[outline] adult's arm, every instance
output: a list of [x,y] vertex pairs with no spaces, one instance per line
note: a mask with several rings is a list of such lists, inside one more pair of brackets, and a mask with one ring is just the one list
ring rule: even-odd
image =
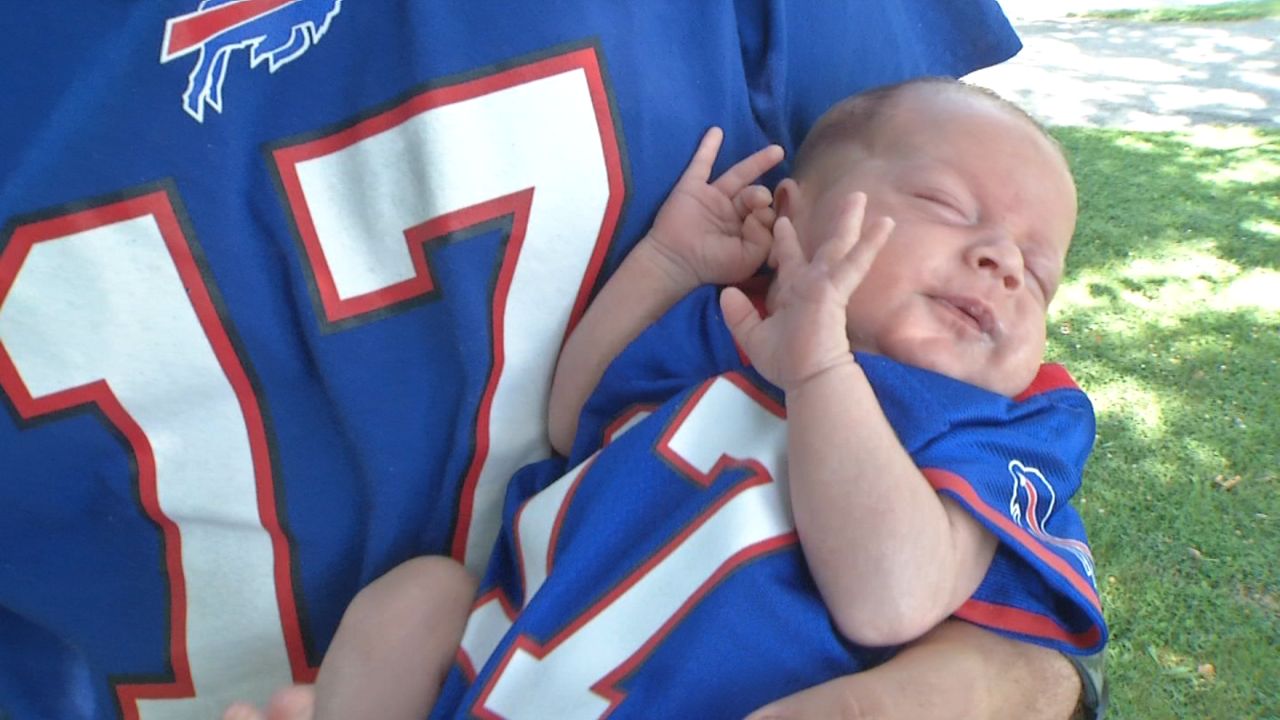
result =
[[962,720],[992,720],[1009,716],[1014,707],[1020,717],[1041,720],[1060,720],[1091,717],[1083,706],[1084,689],[1079,675],[1067,657],[1056,651],[1010,639],[960,620],[948,620],[883,664],[865,672],[838,678],[805,690],[771,704],[752,714],[748,720],[799,720],[807,718],[922,720],[944,717]]

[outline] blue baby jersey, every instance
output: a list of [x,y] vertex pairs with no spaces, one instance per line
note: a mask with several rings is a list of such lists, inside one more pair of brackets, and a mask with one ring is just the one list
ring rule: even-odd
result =
[[[613,717],[741,717],[771,700],[883,661],[893,650],[860,648],[841,639],[803,562],[788,506],[785,416],[778,390],[744,366],[719,314],[715,288],[701,288],[646,331],[613,363],[590,401],[570,461],[533,464],[517,475],[510,490],[502,534],[465,635],[462,651],[434,717],[594,718],[611,712]],[[1059,366],[1045,366],[1031,389],[1014,399],[878,356],[857,356],[901,441],[936,489],[955,498],[1001,541],[987,578],[956,615],[1007,635],[1076,654],[1100,651],[1106,637],[1083,527],[1067,501],[1077,489],[1095,429],[1090,402]]]
[[549,382],[562,337],[592,292],[643,232],[708,126],[727,130],[719,169],[773,140],[790,149],[828,104],[859,89],[922,74],[960,75],[1011,56],[1020,45],[995,2],[752,0],[503,2],[311,0],[41,0],[6,4],[0,18],[0,335],[0,716],[16,718],[210,718],[235,697],[262,702],[273,687],[311,679],[348,600],[363,585],[412,555],[448,552],[482,569],[497,535],[506,485],[517,468],[549,455],[544,423]]

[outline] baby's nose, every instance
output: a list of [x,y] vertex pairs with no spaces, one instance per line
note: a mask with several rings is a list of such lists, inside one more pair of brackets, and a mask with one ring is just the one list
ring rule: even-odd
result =
[[969,263],[981,272],[988,272],[995,276],[1007,290],[1015,291],[1021,288],[1024,282],[1023,273],[1024,268],[1021,250],[1009,238],[1002,236],[994,236],[975,243],[969,250]]

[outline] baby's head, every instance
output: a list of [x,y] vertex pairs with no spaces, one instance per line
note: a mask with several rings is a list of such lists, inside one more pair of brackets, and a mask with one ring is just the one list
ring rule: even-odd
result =
[[847,328],[853,349],[878,353],[1011,396],[1026,388],[1039,370],[1045,347],[1047,306],[1059,284],[1076,219],[1076,192],[1069,168],[1057,144],[1023,111],[986,91],[948,79],[924,79],[865,93],[841,102],[821,117],[797,153],[794,177],[783,181],[776,191],[776,209],[793,221],[807,258],[832,232],[851,195],[859,190],[868,196],[864,229],[884,215],[895,220],[895,230],[848,305]]

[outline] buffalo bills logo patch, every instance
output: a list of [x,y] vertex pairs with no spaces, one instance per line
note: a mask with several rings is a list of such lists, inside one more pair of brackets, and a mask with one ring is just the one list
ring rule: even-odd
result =
[[1012,519],[1031,534],[1046,544],[1060,549],[1073,556],[1088,577],[1094,579],[1094,561],[1087,545],[1077,540],[1053,535],[1046,530],[1050,518],[1055,509],[1057,495],[1040,470],[1013,459],[1007,466],[1013,481],[1013,489],[1009,504],[1009,512]]
[[271,73],[300,56],[321,39],[340,10],[342,0],[202,0],[195,11],[167,20],[160,58],[161,64],[194,54],[196,61],[182,99],[184,111],[202,123],[206,107],[221,113],[223,105],[223,82],[238,50],[247,49],[247,65],[255,69],[264,63]]

